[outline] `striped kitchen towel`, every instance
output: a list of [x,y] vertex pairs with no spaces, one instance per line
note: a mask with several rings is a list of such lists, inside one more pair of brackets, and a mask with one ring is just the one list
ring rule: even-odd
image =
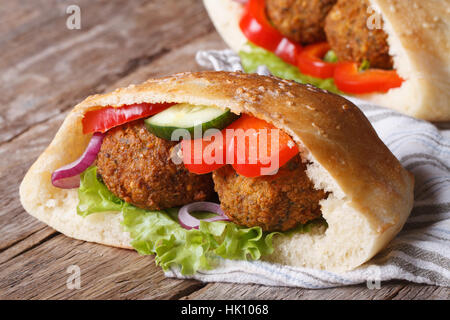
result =
[[[202,281],[252,283],[281,286],[292,286],[308,288],[323,288],[362,283],[367,283],[369,288],[379,286],[381,281],[400,279],[423,283],[450,287],[450,126],[439,129],[431,123],[406,116],[392,110],[373,105],[357,99],[349,98],[361,109],[372,124],[380,137],[407,170],[415,175],[415,201],[413,210],[403,229],[389,245],[369,262],[353,271],[340,273],[270,264],[262,261],[239,261],[221,260],[217,269],[200,272],[191,277]],[[217,70],[242,70],[238,56],[228,49],[223,51],[202,51],[197,54],[197,61],[200,65]],[[182,277],[178,270],[167,271],[167,276]],[[260,72],[268,72],[261,66]]]

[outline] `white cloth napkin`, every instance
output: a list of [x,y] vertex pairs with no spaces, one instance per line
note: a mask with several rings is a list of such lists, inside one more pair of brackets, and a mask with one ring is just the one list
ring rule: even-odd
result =
[[[392,110],[384,108],[353,98],[349,98],[361,109],[372,124],[380,137],[407,170],[415,175],[415,200],[413,210],[403,229],[387,247],[370,261],[357,269],[346,273],[338,273],[302,268],[297,268],[258,261],[234,261],[220,259],[219,267],[212,270],[198,272],[194,275],[189,277],[207,282],[220,282],[253,283],[267,285],[312,288],[324,288],[364,283],[370,288],[378,288],[384,280],[401,279],[416,282],[450,287],[450,130],[440,130],[431,123],[409,117]],[[222,51],[201,51],[197,53],[197,62],[204,67],[230,71],[243,70],[238,56],[230,50]],[[171,277],[184,278],[177,269],[173,269],[165,274]],[[267,73],[263,66],[258,72]]]

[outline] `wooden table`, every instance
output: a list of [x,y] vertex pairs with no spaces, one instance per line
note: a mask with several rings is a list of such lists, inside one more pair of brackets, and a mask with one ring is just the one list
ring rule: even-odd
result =
[[[71,239],[55,231],[27,214],[19,202],[18,187],[26,171],[50,142],[68,111],[77,103],[90,94],[106,92],[118,87],[140,82],[152,76],[166,75],[174,72],[199,70],[193,58],[198,49],[221,49],[226,47],[216,32],[199,0],[161,0],[155,1],[133,0],[73,0],[69,1],[53,0],[1,0],[0,11],[0,193],[0,298],[7,299],[249,299],[422,299],[449,298],[449,289],[397,281],[382,284],[381,289],[371,290],[364,285],[322,290],[199,282],[166,278],[151,256],[142,257],[135,252]],[[66,28],[67,6],[77,4],[81,10],[81,30]],[[79,265],[81,272],[81,288],[69,290],[66,285],[69,274],[66,269],[71,265]]]

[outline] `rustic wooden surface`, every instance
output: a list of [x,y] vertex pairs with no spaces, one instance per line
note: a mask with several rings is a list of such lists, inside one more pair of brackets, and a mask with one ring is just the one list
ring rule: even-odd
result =
[[[323,290],[312,290],[245,285],[211,283],[207,284],[192,280],[166,279],[151,257],[142,257],[133,251],[108,247],[67,238],[28,215],[19,203],[18,186],[27,169],[49,143],[69,109],[88,95],[108,91],[117,87],[140,82],[152,76],[199,69],[194,60],[195,51],[203,49],[223,49],[225,45],[215,31],[199,0],[161,0],[155,1],[133,0],[73,0],[69,1],[51,0],[0,0],[0,9],[0,239],[0,298],[7,299],[237,299],[449,299],[449,289],[401,282],[382,283],[380,290],[370,290],[363,285]],[[81,8],[81,30],[66,29],[66,7],[74,3]],[[79,265],[81,272],[81,288],[69,290],[65,284],[69,276],[66,269],[71,265]]]

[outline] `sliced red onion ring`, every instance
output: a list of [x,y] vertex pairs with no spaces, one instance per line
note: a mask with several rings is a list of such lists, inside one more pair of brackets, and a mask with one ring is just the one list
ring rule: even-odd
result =
[[236,2],[243,4],[245,4],[249,1],[247,0],[234,0],[232,1]]
[[[178,217],[180,225],[184,228],[189,230],[193,228],[198,229],[201,221],[211,222],[216,221],[231,221],[225,214],[221,208],[219,204],[211,202],[196,202],[184,206],[179,210]],[[213,217],[205,219],[200,220],[194,217],[189,213],[195,211],[199,211],[216,213],[218,215]]]
[[97,132],[93,134],[93,135],[85,151],[82,156],[75,161],[60,168],[53,172],[51,178],[52,184],[56,187],[65,189],[78,188],[80,185],[80,174],[88,168],[95,160],[100,149],[104,137],[104,133]]

